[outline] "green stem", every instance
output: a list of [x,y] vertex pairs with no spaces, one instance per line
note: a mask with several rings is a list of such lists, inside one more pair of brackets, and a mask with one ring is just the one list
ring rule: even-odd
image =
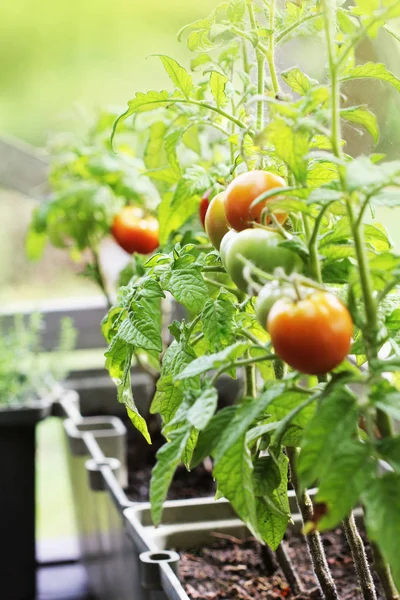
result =
[[[306,540],[312,561],[314,571],[326,600],[339,600],[334,581],[328,565],[322,542],[318,531],[313,531],[306,536]],[[295,461],[299,450],[292,448],[287,448],[289,460],[291,477],[291,481],[296,494],[297,503],[304,523],[312,522],[314,514],[313,504],[307,490],[302,491],[296,475],[295,466]]]
[[245,337],[261,348],[265,349],[265,344],[264,344],[254,335],[249,331],[244,330],[240,330],[239,334],[240,333],[243,337]]
[[214,287],[219,289],[222,288],[226,290],[228,292],[234,295],[239,299],[240,301],[242,297],[240,291],[232,287],[229,287],[222,284],[221,283],[207,277],[203,276],[204,281],[208,284]]
[[392,577],[390,569],[381,553],[380,549],[376,544],[372,542],[371,544],[373,553],[374,563],[374,568],[381,582],[384,592],[386,600],[399,600],[400,598],[399,592],[397,590]]
[[[265,78],[265,56],[261,53],[257,53],[257,60],[258,82],[258,95],[262,96],[264,94]],[[257,106],[257,131],[262,131],[264,127],[264,106],[263,101],[258,101]]]
[[107,286],[101,267],[100,263],[98,250],[93,248],[92,251],[93,260],[95,271],[96,269],[97,281],[99,286],[106,299],[108,308],[109,310],[112,306],[112,301],[110,296],[108,292]]
[[295,29],[299,26],[308,21],[315,18],[321,16],[319,15],[321,14],[317,13],[315,14],[309,15],[300,19],[291,25],[289,26],[278,35],[275,38],[275,42],[278,43],[280,42]]
[[[309,221],[307,215],[303,215],[303,221],[305,233],[308,241],[309,246],[310,260],[310,268],[312,275],[316,281],[320,284],[322,284],[322,277],[321,268],[318,251],[318,237],[319,225],[316,230],[315,226],[312,234]],[[318,217],[320,224],[322,221],[323,213],[322,210]]]
[[243,64],[244,72],[248,74],[250,70],[250,66],[249,62],[247,49],[245,40],[243,40],[242,43],[242,48]]
[[301,594],[304,590],[301,582],[297,572],[286,550],[283,540],[276,550],[276,556],[279,564],[291,589],[292,593],[297,596]]
[[246,0],[251,26],[254,31],[257,29],[257,21],[256,21],[254,9],[253,4],[253,0]]
[[245,367],[246,381],[246,396],[252,398],[256,398],[256,379],[255,364],[250,364]]
[[344,528],[346,537],[351,550],[352,555],[363,599],[366,600],[376,600],[377,597],[374,583],[369,566],[364,544],[357,528],[353,513],[351,513],[349,517],[346,517],[343,521]]
[[272,32],[269,42],[269,48],[266,56],[269,68],[273,89],[276,97],[279,94],[280,88],[279,82],[276,69],[275,62],[275,39],[274,35],[275,25],[275,0],[271,0],[270,5],[269,16],[270,20],[269,27]]

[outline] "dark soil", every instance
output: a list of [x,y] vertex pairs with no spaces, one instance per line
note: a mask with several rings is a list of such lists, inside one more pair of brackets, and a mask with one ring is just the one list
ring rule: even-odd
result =
[[[270,600],[282,598],[301,600],[319,600],[321,596],[317,586],[304,540],[301,535],[293,535],[289,532],[284,544],[288,554],[296,567],[305,591],[295,597],[279,568],[273,575],[266,575],[266,568],[263,562],[261,547],[252,537],[242,541],[216,534],[216,543],[209,547],[181,552],[180,577],[191,600]],[[343,530],[337,530],[323,535],[323,541],[329,564],[336,582],[340,600],[360,600],[361,596],[352,560]],[[381,588],[377,584],[378,600],[384,599]]]
[[[127,426],[128,434],[128,487],[126,491],[130,500],[138,502],[144,502],[149,500],[149,488],[151,477],[151,472],[156,462],[156,452],[166,441],[161,434],[157,424],[153,423],[153,427],[151,433],[152,445],[148,445],[128,422]],[[167,497],[170,500],[214,496],[216,487],[211,474],[211,464],[209,471],[205,465],[201,465],[189,473],[184,466],[178,467]]]

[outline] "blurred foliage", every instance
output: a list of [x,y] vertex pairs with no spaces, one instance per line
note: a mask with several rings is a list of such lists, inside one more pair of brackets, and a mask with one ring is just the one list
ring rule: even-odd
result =
[[54,348],[52,353],[42,353],[42,339],[44,324],[42,315],[34,313],[26,323],[22,315],[15,315],[13,327],[3,320],[0,324],[0,406],[18,404],[30,399],[40,396],[51,390],[56,382],[65,377],[67,369],[62,358],[63,354],[73,349],[76,335],[70,319],[65,318],[61,322],[58,344]]
[[39,145],[45,140],[50,130],[69,130],[73,106],[77,103],[90,109],[109,103],[123,103],[135,90],[150,87],[158,87],[167,81],[157,61],[146,56],[161,51],[171,52],[179,57],[187,51],[177,42],[176,33],[180,26],[194,19],[215,6],[215,0],[203,0],[202,4],[183,0],[114,0],[113,4],[105,0],[87,0],[83,3],[76,0],[63,0],[55,3],[50,0],[42,0],[38,3],[27,0],[0,3],[0,77],[2,92],[0,96],[0,131],[11,133]]

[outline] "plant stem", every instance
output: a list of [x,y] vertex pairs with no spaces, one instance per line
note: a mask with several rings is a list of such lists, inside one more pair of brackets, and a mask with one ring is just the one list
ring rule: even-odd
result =
[[276,97],[279,94],[280,88],[279,82],[275,65],[275,39],[274,35],[275,25],[275,0],[271,0],[270,4],[269,13],[269,27],[272,32],[269,41],[269,48],[266,56],[269,68],[273,89]]
[[284,542],[281,542],[276,551],[276,556],[280,567],[290,587],[293,594],[297,596],[303,592],[303,587],[298,575],[286,551],[285,547]]
[[246,396],[248,397],[255,398],[256,396],[256,385],[255,366],[252,364],[248,364],[245,369],[246,377]]
[[399,592],[397,590],[391,575],[390,569],[381,553],[380,549],[376,544],[372,542],[371,544],[373,553],[374,561],[374,568],[381,582],[384,592],[386,600],[399,600],[400,598]]
[[343,520],[344,529],[348,543],[350,547],[356,571],[362,594],[363,600],[376,600],[377,597],[374,582],[371,573],[363,542],[356,525],[353,512]]
[[273,552],[269,547],[265,545],[261,545],[261,555],[264,568],[266,576],[271,577],[278,569],[278,565],[275,556]]
[[97,249],[92,248],[92,253],[94,266],[96,273],[97,277],[97,281],[100,288],[106,299],[108,309],[112,308],[112,301],[108,291],[106,282],[102,272],[101,266],[99,258],[99,254]]
[[[262,96],[264,94],[265,76],[265,58],[263,54],[257,51],[257,61],[258,83],[258,95]],[[257,131],[259,132],[263,130],[264,126],[264,104],[262,100],[257,102]]]
[[[315,226],[312,234],[309,221],[307,215],[303,215],[303,219],[304,227],[307,239],[309,244],[310,262],[310,267],[312,275],[318,283],[322,284],[322,276],[320,262],[318,252],[318,233],[319,227],[317,230]],[[316,230],[316,235],[313,234]]]
[[300,19],[291,25],[289,26],[284,30],[275,38],[275,42],[278,43],[280,42],[295,29],[302,24],[310,20],[319,16],[319,12],[315,14],[309,15]]
[[[310,554],[315,573],[324,596],[328,600],[339,600],[335,584],[327,562],[325,553],[319,533],[317,531],[313,531],[305,537]],[[301,513],[304,523],[311,522],[314,514],[313,505],[307,490],[301,491],[295,469],[295,459],[299,450],[292,448],[287,448],[288,455],[290,463],[291,481],[294,488],[299,509]]]
[[[377,311],[377,304],[374,298],[372,282],[365,247],[364,233],[362,219],[357,220],[351,198],[347,197],[347,210],[352,231],[356,254],[365,310],[366,323],[363,332],[368,362],[377,357],[377,338],[379,330]],[[336,23],[336,2],[332,0],[322,0],[326,38],[327,42],[332,91],[332,144],[334,153],[338,158],[342,159],[340,116],[340,85],[337,72],[338,66],[335,57],[335,49],[334,34]],[[385,436],[393,436],[393,430],[390,418],[378,408],[377,413],[377,423],[381,434]],[[376,569],[381,571],[387,588],[395,589],[394,586],[389,586],[387,577],[390,576],[390,570],[384,559],[380,554]],[[347,191],[346,179],[343,167],[339,166],[339,173],[343,190]],[[362,573],[364,566],[355,559],[357,573]]]

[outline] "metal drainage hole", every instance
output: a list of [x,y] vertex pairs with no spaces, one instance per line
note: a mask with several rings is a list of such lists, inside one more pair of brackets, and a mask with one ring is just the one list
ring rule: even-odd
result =
[[149,555],[149,559],[153,561],[161,561],[170,560],[171,557],[170,554],[166,553],[153,553]]

